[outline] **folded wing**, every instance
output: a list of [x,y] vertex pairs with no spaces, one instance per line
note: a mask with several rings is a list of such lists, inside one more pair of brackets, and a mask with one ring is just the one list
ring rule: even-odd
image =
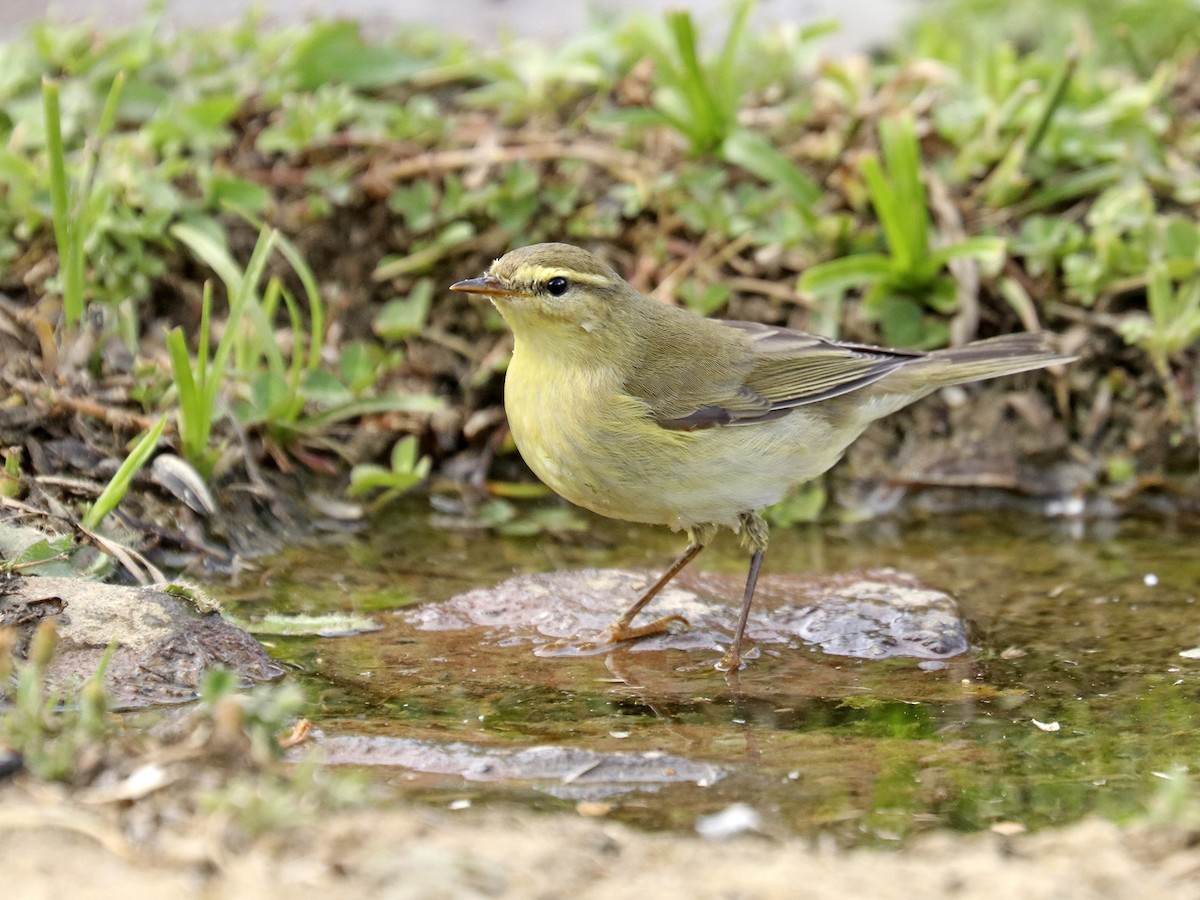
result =
[[668,429],[689,430],[726,425],[749,425],[780,417],[793,408],[846,394],[874,383],[896,369],[926,355],[915,351],[897,351],[833,341],[793,330],[748,322],[726,321],[724,325],[742,333],[751,340],[747,364],[741,367],[736,383],[727,381],[713,385],[712,396],[692,399],[696,408],[689,410],[656,410],[658,425]]

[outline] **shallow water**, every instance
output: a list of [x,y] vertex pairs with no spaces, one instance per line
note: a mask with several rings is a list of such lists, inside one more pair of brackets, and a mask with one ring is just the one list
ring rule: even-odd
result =
[[[410,609],[523,573],[586,568],[662,569],[682,545],[670,532],[596,519],[565,537],[502,538],[485,531],[449,531],[431,528],[428,508],[413,504],[363,534],[298,549],[222,591],[231,609],[250,619],[264,612],[366,611],[384,628],[350,638],[269,638],[273,654],[291,663],[316,700],[312,716],[330,760],[365,765],[405,795],[444,806],[509,802],[536,808],[573,808],[652,828],[693,829],[698,818],[741,801],[758,812],[761,830],[771,833],[830,833],[846,844],[893,841],[935,826],[977,831],[1005,821],[1033,828],[1070,822],[1092,811],[1123,819],[1146,811],[1172,767],[1197,758],[1200,661],[1179,655],[1200,644],[1200,560],[1194,535],[1169,523],[1056,521],[981,515],[962,518],[776,530],[763,575],[833,573],[891,565],[957,597],[971,630],[971,650],[939,667],[915,659],[861,660],[830,656],[803,646],[770,649],[730,679],[711,669],[717,650],[624,648],[605,655],[546,659],[534,655],[531,643],[480,629],[430,631],[414,627]],[[734,540],[722,539],[693,565],[740,579],[746,564]]]

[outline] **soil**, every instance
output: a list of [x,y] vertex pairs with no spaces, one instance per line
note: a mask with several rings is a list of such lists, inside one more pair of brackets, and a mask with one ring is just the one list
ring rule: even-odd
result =
[[840,851],[800,841],[753,834],[723,841],[637,832],[605,821],[500,811],[446,812],[412,808],[363,811],[334,816],[314,826],[278,832],[212,857],[205,853],[207,825],[197,818],[192,835],[170,852],[140,854],[112,832],[99,813],[66,805],[18,805],[0,804],[0,860],[12,900],[70,896],[82,900],[120,895],[127,900],[165,896],[260,897],[280,892],[326,898],[399,897],[671,897],[950,898],[1176,898],[1200,892],[1200,857],[1183,831],[1120,827],[1094,819],[1060,831],[1018,836],[936,834],[899,851]]

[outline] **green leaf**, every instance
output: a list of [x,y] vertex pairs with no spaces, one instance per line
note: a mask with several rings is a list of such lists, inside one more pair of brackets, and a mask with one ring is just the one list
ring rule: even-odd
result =
[[372,88],[404,81],[426,68],[429,64],[377,43],[368,43],[362,38],[359,25],[353,21],[342,20],[314,25],[298,46],[293,66],[302,90],[314,90],[326,84],[341,83],[360,88]]
[[1067,201],[1097,193],[1120,182],[1128,167],[1123,163],[1112,163],[1099,165],[1083,171],[1070,173],[1047,181],[1044,187],[1035,193],[1025,202],[1020,204],[1020,211],[1022,215],[1056,206]]
[[352,393],[357,395],[374,384],[384,357],[382,350],[376,345],[361,341],[352,341],[344,347],[341,355],[340,364],[341,373],[346,385]]
[[811,267],[804,272],[800,280],[800,289],[818,296],[840,295],[850,288],[876,281],[891,276],[893,269],[891,259],[885,255],[872,253],[855,255],[825,262]]
[[195,377],[182,330],[177,327],[166,335],[166,343],[171,363],[172,372],[179,399],[179,407],[176,413],[184,456],[195,465],[203,469],[203,455],[211,434],[213,411],[206,403],[204,394]]
[[270,195],[264,187],[250,180],[224,175],[214,174],[209,182],[209,191],[214,201],[219,205],[229,206],[249,212],[258,213],[264,212],[269,204]]
[[710,316],[726,305],[733,292],[729,286],[721,283],[713,283],[705,284],[695,279],[689,279],[680,285],[679,292],[687,307],[701,316]]
[[819,479],[803,485],[789,493],[783,500],[767,508],[764,513],[771,525],[779,527],[789,527],[799,524],[819,521],[828,499],[827,493],[823,480]]
[[705,72],[699,60],[696,34],[690,13],[678,10],[666,13],[667,25],[673,39],[680,66],[680,82],[676,86],[682,93],[691,117],[693,141],[697,150],[711,149],[709,142],[713,136],[720,133],[719,117]]
[[390,469],[368,463],[355,466],[351,471],[347,495],[354,497],[362,496],[374,490],[383,489],[389,492],[381,499],[384,503],[391,497],[420,483],[428,476],[432,461],[427,457],[419,458],[419,449],[415,437],[410,435],[398,440],[393,448]]
[[291,396],[290,386],[285,378],[277,372],[267,370],[259,373],[253,380],[251,384],[251,401],[256,414],[251,421],[265,421],[271,418],[271,411],[286,403]]
[[436,222],[437,192],[431,180],[420,180],[410,184],[403,184],[396,187],[388,198],[388,205],[390,209],[403,215],[405,225],[409,231],[420,233],[426,231]]
[[880,312],[879,318],[885,343],[890,347],[923,348],[945,345],[948,337],[948,328],[945,322],[926,317],[920,304],[909,297],[892,295],[880,298],[878,305]]
[[1003,238],[991,236],[975,236],[960,241],[950,246],[938,249],[928,256],[935,270],[939,270],[954,259],[973,258],[980,262],[988,273],[998,272],[1003,264],[1006,250],[1006,243]]
[[620,126],[624,128],[634,129],[677,124],[657,109],[646,107],[628,107],[626,108],[600,110],[591,117],[590,121],[597,126]]
[[346,385],[342,383],[334,373],[324,369],[318,369],[305,373],[301,383],[301,391],[306,400],[326,408],[336,405],[352,401],[354,396]]
[[428,470],[428,459],[422,468],[418,461],[419,448],[415,436],[409,435],[396,442],[393,448],[391,459],[392,471],[403,473],[412,473],[420,471],[420,477],[424,477]]
[[73,538],[69,535],[64,535],[51,539],[44,538],[26,546],[6,560],[6,567],[23,566],[32,563],[42,563],[72,552],[75,546]]
[[320,413],[306,417],[301,425],[304,430],[317,431],[339,421],[388,412],[401,412],[434,413],[444,408],[446,402],[441,398],[431,394],[393,393],[386,396],[362,399],[351,403],[340,405]]
[[816,217],[811,208],[821,199],[821,191],[814,181],[783,154],[774,148],[766,138],[756,133],[742,129],[732,132],[722,145],[722,155],[728,162],[738,165],[767,182],[784,188],[790,195],[807,224],[814,225]]
[[456,221],[448,224],[432,242],[403,256],[388,256],[381,260],[371,277],[375,280],[382,281],[431,268],[436,262],[474,237],[476,228],[468,221]]

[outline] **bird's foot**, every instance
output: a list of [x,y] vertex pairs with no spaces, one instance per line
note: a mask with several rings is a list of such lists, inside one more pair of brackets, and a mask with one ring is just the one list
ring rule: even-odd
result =
[[682,615],[670,615],[641,626],[632,626],[616,623],[599,637],[586,639],[574,638],[555,641],[539,646],[534,651],[536,655],[545,657],[584,656],[601,654],[614,648],[619,644],[665,633],[670,633],[676,626],[689,627],[687,620]]
[[749,660],[760,658],[761,652],[757,645],[743,652],[740,647],[731,646],[714,666],[717,671],[724,673],[734,672],[745,668]]
[[689,622],[682,615],[674,614],[656,620],[647,624],[635,627],[616,623],[610,627],[607,633],[607,640],[609,644],[615,644],[623,642],[637,640],[658,634],[669,633],[673,630],[673,626],[680,626],[674,630],[690,628]]
[[742,659],[741,654],[731,647],[714,666],[717,671],[725,673],[739,670],[745,666],[745,662]]

